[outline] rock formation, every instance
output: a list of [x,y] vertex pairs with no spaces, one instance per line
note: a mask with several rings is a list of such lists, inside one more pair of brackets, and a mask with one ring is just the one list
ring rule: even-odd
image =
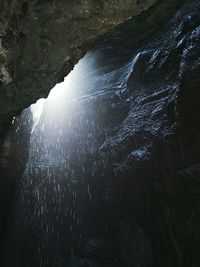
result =
[[[70,165],[67,175],[69,184],[66,190],[63,181],[63,187],[58,189],[64,194],[62,205],[59,206],[60,196],[55,194],[54,200],[47,196],[47,202],[51,208],[53,202],[57,208],[53,216],[47,215],[47,220],[51,226],[57,224],[56,215],[63,214],[66,203],[71,203],[72,211],[68,217],[69,231],[64,232],[61,244],[66,246],[60,254],[59,263],[56,258],[56,249],[48,242],[44,249],[42,266],[48,266],[46,252],[52,251],[51,266],[71,266],[108,267],[178,267],[198,267],[200,260],[200,213],[199,209],[200,193],[200,144],[199,107],[200,93],[200,4],[198,0],[170,1],[163,1],[158,2],[141,14],[116,27],[97,42],[91,50],[96,56],[97,67],[91,75],[94,79],[88,90],[95,96],[84,102],[84,111],[77,117],[78,121],[70,124],[71,129],[77,130],[70,133],[61,150]],[[59,58],[66,53],[60,48],[58,59],[55,46],[52,55],[39,58],[55,64],[59,73],[53,73],[53,67],[48,70],[48,65],[41,70],[38,61],[34,66],[28,52],[24,67],[21,60],[18,68],[23,75],[23,79],[16,76],[24,98],[18,102],[20,108],[29,104],[34,91],[41,96],[61,77],[65,74],[64,67],[67,72],[78,58],[77,54],[69,60],[73,61],[68,69]],[[8,266],[12,266],[16,256],[25,267],[31,261],[33,267],[38,266],[41,259],[36,257],[34,248],[44,240],[43,231],[40,225],[41,209],[35,200],[35,183],[28,185],[29,191],[23,190],[25,198],[31,195],[30,205],[25,203],[25,215],[32,216],[35,210],[40,213],[34,221],[27,222],[20,249],[21,254],[15,251],[15,242],[7,243],[5,261]],[[42,177],[49,177],[49,183],[56,177],[60,182],[65,176],[61,170],[50,171],[39,168],[39,170],[27,174],[36,182]],[[23,134],[26,138],[27,147],[20,154],[25,155],[29,149],[30,139],[30,127]],[[30,95],[26,97],[25,86],[31,82]],[[81,226],[73,224],[78,215],[82,222]],[[39,142],[41,128],[38,128],[38,134],[33,143]],[[41,8],[54,7],[53,1]],[[44,191],[42,182],[38,187],[39,193]],[[18,232],[10,239],[19,240]],[[45,140],[40,147],[40,152],[45,148]],[[33,162],[37,163],[36,154],[33,153]],[[60,119],[64,123],[68,123],[63,115]],[[71,235],[70,223],[74,229],[74,235]],[[49,238],[55,240],[54,231]],[[76,191],[76,203],[72,201]],[[26,66],[31,74],[24,72]],[[101,89],[104,94],[95,94]],[[9,162],[13,160],[10,151]],[[6,225],[13,225],[8,219]],[[34,48],[34,53],[41,53]],[[62,228],[60,220],[57,225]],[[23,112],[24,120],[28,119]],[[20,145],[16,145],[16,149],[20,149]],[[88,72],[85,77],[91,77]],[[12,191],[18,193],[18,188]],[[87,46],[79,50],[84,51]],[[16,141],[11,138],[11,143]]]
[[155,0],[134,1],[130,0],[123,1],[101,0],[62,1],[44,0],[1,0],[0,3],[0,106],[0,140],[2,141],[11,123],[13,117],[17,115],[26,107],[35,102],[42,97],[46,97],[51,88],[68,74],[75,64],[85,53],[96,39],[118,24],[139,13],[150,6]]

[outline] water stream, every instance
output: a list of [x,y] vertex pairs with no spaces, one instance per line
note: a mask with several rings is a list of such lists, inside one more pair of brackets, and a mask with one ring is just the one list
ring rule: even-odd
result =
[[[108,109],[113,108],[111,100],[104,105],[104,98],[111,99],[126,94],[126,85],[129,77],[132,72],[140,54],[119,68],[108,73],[98,73],[95,58],[95,52],[86,55],[75,67],[73,71],[65,78],[64,82],[56,85],[51,91],[47,99],[41,99],[23,112],[32,115],[30,137],[28,143],[29,148],[25,167],[22,176],[19,180],[19,190],[11,225],[12,226],[10,246],[13,254],[14,261],[20,266],[65,266],[71,262],[76,261],[77,257],[82,257],[83,247],[88,252],[102,246],[102,240],[109,240],[113,234],[114,227],[110,224],[114,218],[108,221],[107,209],[113,204],[104,204],[112,197],[112,193],[105,193],[106,183],[110,182],[108,178],[106,182],[102,179],[98,181],[98,171],[106,166],[104,160],[98,167],[96,161],[103,138],[109,136],[109,128],[112,133],[114,121],[108,119]],[[20,132],[20,127],[16,123],[16,131]],[[112,210],[108,213],[112,214]]]
[[19,117],[13,118],[12,126],[5,142],[3,160],[5,177],[11,185],[5,203],[5,243],[2,242],[3,262],[2,267],[137,267],[199,266],[199,241],[198,232],[199,218],[197,210],[199,206],[199,131],[198,122],[199,106],[197,101],[199,97],[199,51],[200,37],[199,14],[199,1],[192,2],[185,0],[181,9],[177,11],[174,5],[163,1],[139,17],[134,18],[119,26],[95,46],[75,67],[62,83],[57,84],[51,91],[47,99],[42,99],[23,111]]

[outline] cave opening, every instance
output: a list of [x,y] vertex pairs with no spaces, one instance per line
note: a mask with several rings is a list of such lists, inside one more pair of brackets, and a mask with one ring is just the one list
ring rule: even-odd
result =
[[78,63],[66,78],[52,89],[47,99],[41,99],[22,112],[20,116],[13,119],[12,125],[4,144],[4,154],[5,175],[12,185],[9,195],[9,212],[5,215],[6,237],[1,249],[3,266],[8,267],[136,267],[199,266],[199,236],[197,235],[199,222],[198,209],[199,205],[199,149],[200,131],[197,125],[199,110],[197,102],[199,98],[199,46],[200,40],[199,1],[184,0],[182,4],[170,4],[177,1],[162,1],[140,15],[120,25],[96,42],[94,46]]
[[[115,213],[113,201],[114,197],[111,186],[114,173],[108,169],[110,162],[106,155],[101,160],[98,154],[102,149],[102,142],[112,134],[116,132],[117,125],[124,119],[128,112],[129,98],[127,94],[127,82],[141,53],[132,56],[125,63],[119,59],[118,68],[113,64],[106,66],[107,54],[97,48],[86,54],[79,62],[65,79],[51,90],[47,99],[40,99],[22,112],[20,116],[13,119],[12,126],[5,142],[11,171],[9,175],[13,176],[15,181],[14,202],[9,219],[9,235],[6,246],[6,257],[8,265],[16,264],[24,266],[65,266],[66,263],[71,264],[87,262],[82,255],[87,254],[92,257],[99,253],[106,256],[111,264],[118,264],[117,250],[113,241],[116,237],[116,230],[114,225]],[[107,255],[106,249],[112,250],[112,256]],[[119,99],[123,99],[123,104],[118,106]],[[109,244],[107,249],[102,247]],[[104,173],[99,175],[100,169]]]
[[97,78],[95,52],[88,52],[82,60],[78,63],[67,77],[53,88],[46,99],[40,99],[22,112],[20,116],[13,119],[11,128],[5,142],[9,159],[9,164],[13,166],[9,175],[13,175],[16,182],[15,189],[15,200],[10,217],[9,237],[7,243],[6,257],[11,259],[5,264],[21,266],[65,266],[66,262],[75,261],[75,251],[80,249],[81,243],[85,242],[84,231],[83,213],[88,204],[92,207],[93,197],[92,187],[95,182],[87,178],[88,174],[94,176],[95,167],[87,163],[88,156],[92,157],[93,150],[91,143],[95,143],[99,137],[94,135],[100,125],[95,125],[95,111],[93,105],[95,97],[106,92],[96,90],[93,94],[95,83]]

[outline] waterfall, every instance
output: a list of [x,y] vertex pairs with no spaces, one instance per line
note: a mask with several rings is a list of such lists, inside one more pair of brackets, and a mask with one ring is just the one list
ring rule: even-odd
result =
[[[14,234],[13,246],[17,246],[15,257],[20,261],[20,255],[26,253],[28,257],[26,261],[32,260],[34,266],[48,266],[53,261],[55,266],[64,266],[74,255],[79,248],[79,243],[90,242],[86,240],[85,231],[88,224],[93,223],[94,231],[93,236],[99,227],[99,223],[92,215],[95,211],[92,207],[93,203],[99,203],[99,196],[102,185],[97,181],[98,173],[95,158],[98,153],[102,136],[107,135],[105,127],[113,121],[106,121],[105,115],[98,103],[105,98],[120,97],[126,92],[127,82],[139,58],[139,54],[116,70],[112,70],[108,73],[95,73],[94,62],[95,53],[88,53],[75,67],[62,83],[56,85],[51,91],[47,99],[42,99],[31,106],[27,112],[31,111],[33,120],[29,144],[29,152],[26,165],[20,182],[21,184],[19,196],[15,209],[14,224],[18,229],[18,234]],[[91,214],[87,215],[89,210]]]
[[[198,188],[199,184],[199,129],[198,124],[199,104],[199,46],[200,42],[199,1],[195,0],[191,6],[190,1],[183,1],[179,11],[177,5],[156,4],[152,9],[118,26],[96,43],[94,48],[81,59],[69,75],[52,89],[46,99],[41,99],[23,111],[21,115],[13,119],[11,128],[5,141],[3,157],[3,174],[11,185],[5,220],[5,244],[3,244],[3,267],[121,267],[150,266],[199,266],[199,251],[197,229],[199,222],[197,211],[199,200]],[[14,100],[19,101],[17,96],[10,94],[8,89],[7,95],[10,104]],[[54,60],[56,52],[52,50]]]

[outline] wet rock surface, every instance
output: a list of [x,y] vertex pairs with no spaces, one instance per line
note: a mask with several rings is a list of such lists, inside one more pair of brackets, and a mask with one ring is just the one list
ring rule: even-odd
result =
[[152,4],[155,0],[133,1],[128,0],[106,1],[99,0],[97,1],[86,0],[76,1],[62,1],[34,0],[30,1],[22,0],[12,0],[14,1],[1,0],[0,3],[0,106],[0,143],[1,143],[11,123],[13,116],[19,115],[22,110],[42,97],[46,97],[51,88],[68,74],[76,63],[85,53],[97,38],[119,24],[131,17],[138,14]]
[[[85,82],[87,90],[82,92],[78,102],[72,104],[74,112],[69,117],[67,108],[68,104],[64,103],[58,108],[65,110],[62,117],[45,108],[33,135],[26,129],[27,142],[26,149],[22,153],[28,160],[27,166],[22,165],[15,183],[14,196],[19,198],[14,200],[13,210],[21,208],[20,213],[16,214],[12,211],[7,224],[9,228],[5,248],[4,266],[30,266],[53,266],[130,267],[163,266],[198,267],[200,260],[200,212],[199,208],[200,194],[200,130],[199,126],[200,74],[200,1],[183,1],[179,7],[176,1],[172,1],[167,4],[163,1],[144,13],[122,25],[96,44],[95,48],[83,59],[90,63],[92,71],[85,71],[82,86]],[[51,158],[47,158],[45,151],[51,151]],[[55,131],[62,125],[63,134]],[[52,112],[53,120],[48,120],[48,115]],[[44,133],[51,133],[51,139]],[[140,28],[141,35],[136,35]],[[46,125],[44,132],[43,121]],[[13,127],[17,127],[18,121]]]

